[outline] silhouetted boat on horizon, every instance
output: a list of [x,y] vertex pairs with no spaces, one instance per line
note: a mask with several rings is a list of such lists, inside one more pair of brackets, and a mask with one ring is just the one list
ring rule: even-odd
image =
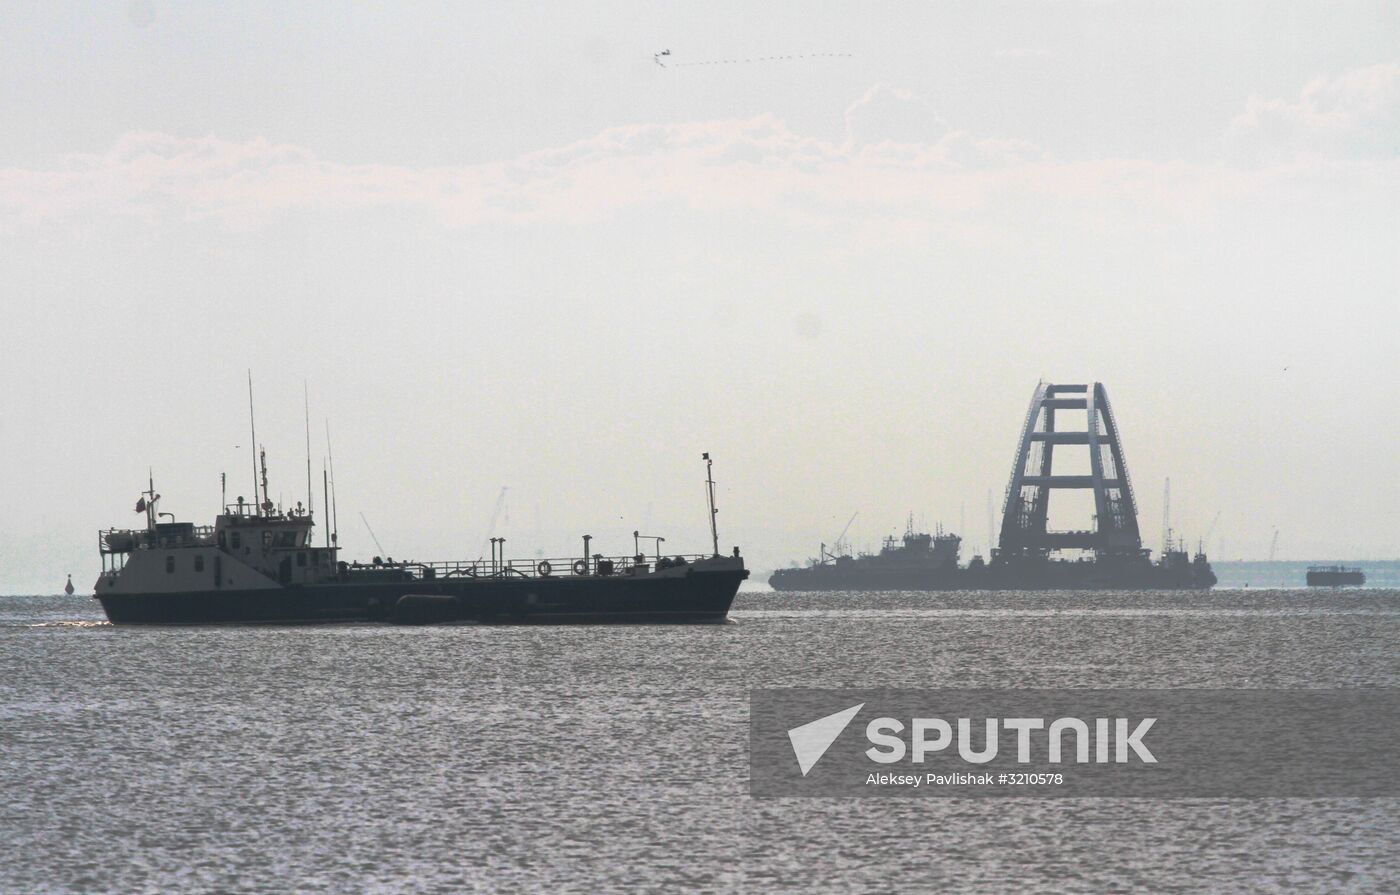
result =
[[1366,578],[1363,572],[1356,568],[1348,568],[1338,565],[1310,566],[1306,575],[1306,582],[1308,586],[1361,586],[1365,584]]

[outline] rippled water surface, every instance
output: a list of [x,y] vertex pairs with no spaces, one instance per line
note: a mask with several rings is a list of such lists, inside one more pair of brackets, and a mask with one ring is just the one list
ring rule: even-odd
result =
[[1362,591],[1221,591],[1208,594],[742,594],[730,625],[702,627],[383,627],[113,628],[95,604],[81,598],[0,596],[0,892],[663,890],[1209,892],[1400,891],[1400,800],[1152,801],[1107,800],[752,800],[746,791],[747,689],[755,687],[1400,687],[1400,591]]

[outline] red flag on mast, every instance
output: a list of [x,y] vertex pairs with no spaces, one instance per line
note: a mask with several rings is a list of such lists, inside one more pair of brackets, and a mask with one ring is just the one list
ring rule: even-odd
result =
[[144,496],[139,499],[134,512],[140,513],[145,512],[147,508],[147,504]]

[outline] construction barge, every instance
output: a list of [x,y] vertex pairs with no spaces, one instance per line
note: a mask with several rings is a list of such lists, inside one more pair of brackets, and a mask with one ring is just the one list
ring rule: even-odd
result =
[[[1104,384],[1054,384],[1041,382],[1032,396],[1004,501],[999,541],[987,560],[975,555],[964,567],[959,560],[960,537],[940,531],[932,535],[913,530],[912,520],[902,539],[887,538],[878,554],[853,556],[847,550],[828,553],[825,546],[808,566],[776,570],[768,581],[775,590],[786,591],[953,590],[1071,590],[1208,589],[1218,581],[1203,550],[1189,556],[1182,543],[1172,539],[1165,525],[1162,555],[1155,562],[1140,538],[1136,504],[1117,427]],[[1057,532],[1047,527],[1052,493],[1069,489],[1092,490],[1095,510],[1091,528]],[[1056,448],[1084,447],[1088,452],[1089,475],[1055,475],[1053,465]],[[1084,429],[1060,426],[1066,412],[1083,411]]]
[[1353,568],[1348,568],[1338,565],[1330,566],[1313,566],[1308,569],[1306,575],[1306,584],[1311,587],[1363,586],[1367,580],[1361,569]]

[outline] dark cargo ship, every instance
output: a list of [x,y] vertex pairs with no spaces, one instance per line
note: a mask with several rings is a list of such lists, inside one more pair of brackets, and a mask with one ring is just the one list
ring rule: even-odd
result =
[[1363,586],[1366,580],[1364,573],[1359,569],[1353,569],[1335,565],[1333,566],[1313,566],[1308,569],[1306,576],[1306,582],[1308,586],[1336,587],[1341,586]]
[[[1023,428],[1004,505],[998,548],[993,548],[989,562],[975,556],[965,567],[958,564],[959,539],[956,535],[914,533],[911,526],[900,543],[888,538],[879,554],[859,557],[822,555],[805,568],[782,569],[768,581],[777,590],[1132,589],[1207,589],[1217,580],[1203,551],[1192,556],[1168,538],[1161,558],[1154,563],[1139,534],[1136,505],[1116,425],[1103,384],[1040,384],[1036,387]],[[1054,490],[1079,489],[1092,491],[1095,508],[1092,529],[1057,531],[1048,528],[1050,499]],[[1087,447],[1089,475],[1053,473],[1056,447],[1077,446]],[[1079,558],[1068,558],[1060,551],[1078,551]]]
[[960,538],[956,535],[939,533],[935,535],[915,532],[910,528],[901,539],[886,538],[879,554],[854,556],[844,553],[837,555],[828,554],[823,546],[820,559],[803,568],[779,569],[768,580],[773,589],[787,591],[850,590],[925,590],[954,589],[972,586],[968,583],[969,571],[958,567]]
[[[109,620],[117,624],[298,623],[384,621],[409,623],[456,621],[491,623],[723,623],[740,584],[748,575],[737,547],[728,556],[720,556],[712,511],[713,552],[709,555],[606,556],[590,553],[590,537],[584,536],[581,554],[560,559],[509,560],[494,546],[491,560],[443,562],[399,561],[378,557],[368,564],[340,560],[333,533],[316,546],[312,512],[300,504],[284,513],[267,498],[266,462],[262,471],[263,500],[255,505],[240,498],[206,527],[184,522],[159,522],[153,482],[136,506],[148,518],[144,530],[105,530],[98,535],[103,567],[94,591]],[[714,480],[707,475],[707,491],[713,510]]]
[[1147,549],[1134,554],[1115,553],[1077,560],[1055,558],[1049,553],[1023,553],[1009,557],[994,549],[990,565],[976,555],[965,566],[959,565],[960,540],[956,535],[907,532],[901,540],[887,538],[879,555],[826,555],[805,567],[778,569],[768,581],[778,591],[883,591],[1115,589],[1203,589],[1214,585],[1216,578],[1203,553],[1192,558],[1183,550],[1168,550],[1162,560],[1153,562]]

